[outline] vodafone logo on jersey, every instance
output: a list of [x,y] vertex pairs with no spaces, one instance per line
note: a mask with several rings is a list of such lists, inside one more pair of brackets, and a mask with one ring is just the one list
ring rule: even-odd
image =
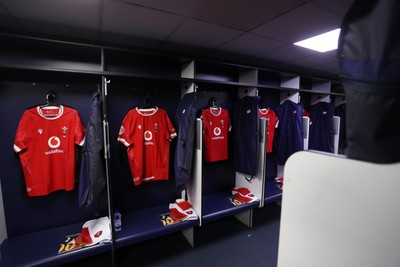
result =
[[150,141],[152,138],[152,132],[150,131],[145,131],[144,135],[144,139],[147,141]]
[[148,130],[144,132],[144,137],[145,143],[143,144],[148,145],[154,145],[153,141],[152,143],[153,136],[152,132]]
[[212,140],[224,139],[224,136],[220,136],[222,132],[221,129],[222,128],[216,127],[213,129],[214,137],[212,137]]
[[64,151],[56,148],[59,148],[61,144],[61,141],[59,137],[55,136],[51,136],[48,140],[48,145],[52,150],[44,152],[46,154],[44,155],[48,155],[64,153]]
[[60,139],[58,137],[54,136],[53,136],[48,139],[48,143],[49,147],[55,149],[53,148],[58,148],[60,145]]
[[219,136],[221,133],[221,129],[219,127],[215,127],[213,131],[213,132],[215,136]]

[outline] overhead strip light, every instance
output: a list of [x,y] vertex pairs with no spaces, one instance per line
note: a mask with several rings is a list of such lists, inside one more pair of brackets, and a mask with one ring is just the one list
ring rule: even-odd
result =
[[338,40],[340,32],[340,28],[333,30],[313,37],[294,43],[294,45],[300,46],[320,52],[325,52],[337,49],[338,44]]

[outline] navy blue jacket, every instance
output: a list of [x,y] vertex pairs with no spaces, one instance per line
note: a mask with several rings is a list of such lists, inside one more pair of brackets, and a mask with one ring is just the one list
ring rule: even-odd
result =
[[232,119],[233,132],[234,160],[236,171],[246,174],[255,175],[257,171],[259,147],[259,125],[258,102],[259,97],[253,96],[244,96],[242,99],[235,103],[233,111],[233,121]]
[[328,152],[334,152],[334,136],[333,121],[334,105],[331,103],[323,102],[319,102],[310,106],[308,110],[309,111],[311,123],[309,133],[309,150],[316,150]]
[[185,189],[191,173],[193,158],[194,143],[195,133],[195,125],[197,109],[196,104],[196,93],[188,93],[183,96],[179,103],[176,111],[177,131],[177,143],[175,153],[174,167],[176,186],[177,190],[181,190]]
[[103,127],[102,126],[102,109],[101,92],[97,92],[93,95],[92,100],[91,109],[88,123],[83,152],[81,166],[79,184],[79,207],[88,207],[97,206],[101,193],[105,187],[106,183],[105,171],[104,152]]
[[298,151],[303,150],[304,146],[303,141],[302,126],[302,121],[303,107],[301,103],[295,103],[289,100],[285,100],[281,105],[277,107],[276,114],[279,120],[279,124],[275,135],[277,146],[277,163],[280,165],[284,165],[289,157],[294,153]]

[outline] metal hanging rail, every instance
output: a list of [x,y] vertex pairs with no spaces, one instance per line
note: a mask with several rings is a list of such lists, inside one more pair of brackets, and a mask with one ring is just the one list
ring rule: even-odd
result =
[[112,192],[110,170],[110,148],[109,129],[109,125],[107,117],[107,104],[106,100],[107,96],[107,86],[110,82],[110,80],[107,80],[105,76],[102,76],[102,100],[103,108],[102,106],[103,114],[103,136],[104,148],[105,168],[106,174],[107,192],[108,208],[108,212],[110,217],[112,234],[111,250],[112,258],[112,266],[116,266],[115,263],[115,234],[113,224],[113,215]]

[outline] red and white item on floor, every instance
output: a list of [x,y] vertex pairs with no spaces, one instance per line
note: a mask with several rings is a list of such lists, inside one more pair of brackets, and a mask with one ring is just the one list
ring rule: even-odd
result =
[[241,188],[235,188],[232,190],[232,194],[235,199],[246,203],[251,203],[259,200],[259,198],[252,193],[251,192],[250,190],[244,187],[239,187]]
[[282,177],[279,177],[275,178],[275,180],[276,184],[279,189],[283,190],[284,180],[284,178]]
[[169,207],[170,213],[170,217],[175,221],[198,220],[198,216],[197,214],[189,202],[182,199],[177,199],[174,203],[170,203]]
[[89,246],[94,245],[100,243],[107,243],[112,241],[111,232],[111,227],[109,218],[106,216],[97,219],[86,221],[83,226],[81,234],[74,240],[75,244],[82,246]]

